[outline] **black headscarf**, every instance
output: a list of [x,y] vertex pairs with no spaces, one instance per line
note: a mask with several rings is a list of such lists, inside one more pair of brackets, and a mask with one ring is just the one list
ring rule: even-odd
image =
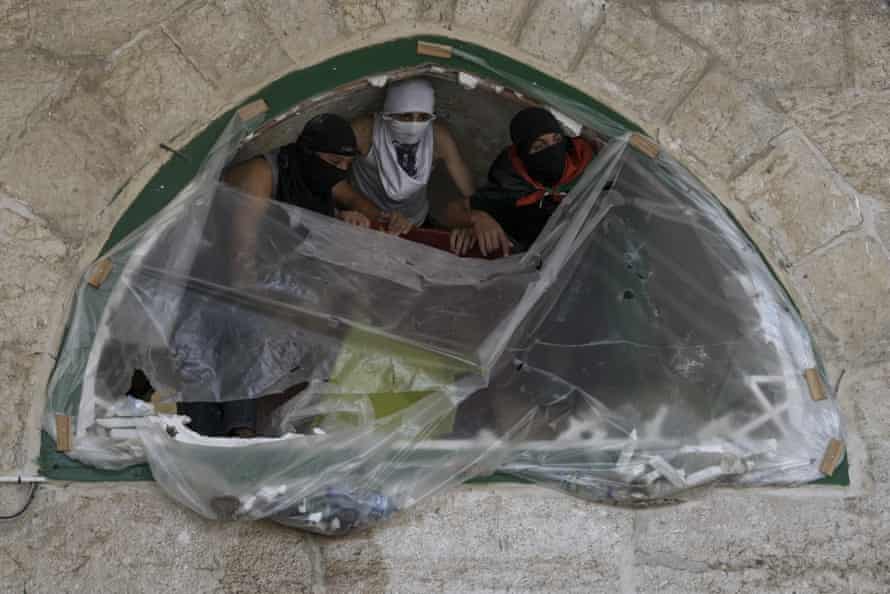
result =
[[277,200],[329,215],[334,215],[334,202],[331,192],[332,188],[347,177],[347,172],[336,167],[318,157],[318,151],[346,156],[354,156],[358,154],[357,144],[353,130],[346,120],[334,114],[321,114],[311,119],[305,126],[303,131],[297,141],[282,148],[278,156],[279,176]]
[[550,111],[539,107],[531,107],[518,112],[511,121],[510,126],[511,139],[516,146],[520,158],[526,167],[529,175],[535,180],[545,186],[551,187],[558,183],[563,174],[568,147],[568,139],[532,154],[529,150],[537,138],[544,134],[553,133],[562,134],[562,128],[557,120]]

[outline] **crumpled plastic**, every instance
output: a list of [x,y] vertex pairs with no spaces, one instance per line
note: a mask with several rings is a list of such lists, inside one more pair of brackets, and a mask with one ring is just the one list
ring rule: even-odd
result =
[[[821,478],[818,464],[830,439],[843,437],[834,397],[813,401],[802,372],[821,366],[808,332],[789,297],[755,247],[718,200],[663,150],[654,160],[632,146],[629,135],[615,136],[589,167],[529,251],[497,260],[467,259],[287,205],[274,204],[259,221],[255,251],[245,253],[232,244],[232,224],[258,200],[218,181],[246,130],[234,119],[194,181],[166,208],[109,253],[115,271],[100,290],[82,284],[51,386],[46,428],[56,411],[75,417],[74,458],[107,469],[148,461],[158,484],[173,498],[208,518],[269,519],[321,534],[343,534],[382,521],[428,496],[495,470],[591,500],[624,503],[660,499],[706,484],[793,484]],[[184,417],[150,414],[124,436],[105,420],[120,415],[131,375],[139,368],[166,402],[223,402],[240,399],[281,400],[264,417],[263,438],[247,440],[202,437],[190,430]]]

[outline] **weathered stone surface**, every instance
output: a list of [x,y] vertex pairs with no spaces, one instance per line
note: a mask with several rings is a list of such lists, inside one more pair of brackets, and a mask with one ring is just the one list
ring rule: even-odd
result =
[[738,12],[739,3],[732,0],[711,0],[692,2],[685,0],[663,0],[656,3],[656,14],[664,21],[699,43],[715,54],[727,65],[732,64],[734,60],[734,51],[739,41]]
[[455,0],[419,0],[419,20],[438,23],[445,25],[450,24],[454,17]]
[[681,99],[695,85],[705,68],[707,61],[706,54],[686,42],[680,37],[633,7],[620,4],[613,4],[608,7],[604,23],[599,29],[578,66],[577,74],[595,94],[615,97],[621,102],[649,119],[660,120],[666,118]]
[[852,236],[822,252],[807,257],[792,269],[792,276],[802,294],[813,309],[820,325],[824,325],[837,342],[823,343],[838,357],[860,364],[878,361],[890,351],[890,318],[887,314],[886,305],[890,299],[890,260],[875,240],[866,237]]
[[219,543],[221,562],[224,572],[221,580],[222,590],[225,594],[251,594],[259,592],[306,593],[313,591],[312,545],[304,533],[268,522],[240,522],[218,525],[219,530],[226,534]]
[[17,346],[14,342],[3,340],[0,343],[0,379],[3,383],[3,391],[0,395],[0,414],[5,419],[3,429],[0,433],[0,475],[19,469],[26,463],[24,449],[26,424],[29,414],[31,400],[35,398],[38,388],[32,380],[34,362],[37,356]]
[[783,130],[785,123],[783,116],[766,105],[750,86],[734,78],[721,68],[708,73],[673,114],[670,121],[670,137],[685,149],[691,152],[715,174],[726,177],[741,170],[756,154],[766,149],[770,140]]
[[848,580],[839,574],[812,568],[803,575],[787,578],[776,575],[779,568],[763,568],[727,569],[703,567],[695,563],[689,563],[679,556],[650,560],[655,566],[644,566],[639,568],[637,594],[687,594],[691,592],[714,594],[735,594],[747,592],[756,592],[760,594],[816,593],[833,594],[848,592]]
[[371,2],[364,0],[339,0],[338,5],[343,15],[345,28],[349,32],[357,32],[401,21],[413,21],[417,19],[418,13],[418,0],[382,0]]
[[885,249],[890,251],[890,207],[888,209],[875,214],[875,222],[876,232]]
[[857,190],[882,199],[890,207],[890,116],[890,90],[874,91],[854,89],[836,93],[800,91],[786,95],[783,99],[783,104],[794,121],[820,149],[839,172],[843,174]]
[[2,154],[11,136],[16,135],[24,129],[28,116],[49,97],[60,89],[62,81],[70,67],[61,61],[51,59],[39,53],[22,50],[0,51],[0,81],[0,153]]
[[68,252],[66,245],[50,232],[43,221],[32,212],[27,205],[0,192],[0,251],[4,256],[0,264],[0,339],[26,351],[40,350],[48,322],[49,313],[53,308],[61,275],[65,273],[66,259]]
[[277,36],[283,48],[293,60],[298,60],[302,57],[330,44],[340,33],[342,15],[334,3],[329,0],[256,0],[256,4],[267,25]]
[[116,54],[112,61],[106,77],[97,76],[95,90],[105,106],[114,110],[122,117],[123,123],[143,141],[148,140],[155,146],[157,142],[167,140],[200,121],[206,121],[214,106],[213,89],[163,32],[157,28]]
[[529,53],[553,62],[567,70],[572,66],[578,53],[594,28],[602,22],[605,12],[601,4],[587,0],[544,0],[535,4],[532,12],[521,33],[518,45]]
[[28,2],[23,0],[1,0],[0,5],[0,51],[23,47],[31,31]]
[[862,216],[855,191],[833,172],[825,160],[797,130],[791,130],[772,141],[773,150],[733,182],[737,199],[747,204],[752,218],[765,227],[784,255],[786,262],[793,264],[806,254],[841,234],[861,224]]
[[157,30],[119,52],[107,68],[93,68],[86,71],[65,99],[57,101],[50,111],[35,116],[35,122],[10,150],[0,159],[0,187],[24,202],[56,232],[70,241],[79,242],[84,231],[132,174],[141,167],[160,142],[165,142],[205,120],[215,101],[211,87],[185,59],[166,35]]
[[133,145],[128,133],[119,123],[107,117],[100,105],[85,94],[75,94],[73,99],[60,104],[57,111],[31,126],[18,142],[0,160],[0,190],[5,189],[9,196],[22,202],[39,217],[43,218],[52,231],[73,244],[80,242],[86,230],[132,171],[135,164],[121,159],[133,152]]
[[37,385],[33,374],[38,358],[46,356],[46,341],[50,330],[48,323],[58,306],[58,290],[67,264],[68,249],[25,204],[0,192],[0,271],[0,387],[0,418],[4,418],[3,429],[0,433],[0,470],[19,468],[25,463],[22,447],[26,422],[32,402],[39,401],[41,387]]
[[264,524],[251,525],[209,522],[172,503],[151,484],[130,485],[118,484],[111,488],[107,486],[41,487],[32,509],[25,518],[4,527],[4,537],[0,543],[0,590],[7,592],[51,593],[62,592],[169,592],[173,593],[286,591],[293,592],[310,591],[311,569],[300,533]]
[[885,569],[890,557],[887,548],[888,526],[873,523],[869,517],[848,511],[844,499],[787,495],[779,497],[762,494],[722,491],[684,505],[641,511],[637,517],[636,564],[644,566],[637,580],[641,592],[677,592],[684,591],[727,592],[851,592],[850,584],[880,584],[885,592],[890,585],[890,578]]
[[735,50],[734,67],[739,77],[772,87],[838,87],[844,83],[845,71],[843,30],[844,12],[842,4],[832,0],[782,0],[774,2],[738,2],[739,20],[739,42]]
[[283,71],[293,64],[279,44],[259,13],[248,0],[219,0],[209,3],[187,8],[173,16],[167,24],[166,29],[186,55],[195,62],[200,71],[218,86],[231,92],[235,92],[253,87],[276,73]]
[[592,504],[539,488],[502,487],[486,488],[462,488],[431,499],[382,528],[369,533],[341,540],[321,541],[326,586],[336,592],[374,591],[417,592],[517,591],[614,592],[620,588],[620,566],[631,545],[632,512]]
[[890,37],[887,33],[890,28],[890,6],[882,0],[877,2],[850,2],[849,31],[853,64],[853,74],[856,87],[876,89],[890,89]]
[[455,8],[454,23],[456,27],[486,32],[502,39],[512,40],[518,35],[529,6],[529,0],[458,0]]
[[64,56],[79,55],[106,56],[129,41],[140,31],[165,19],[183,4],[185,0],[161,0],[150,2],[138,0],[79,0],[71,2],[59,2],[55,0],[32,0],[30,10],[35,44]]
[[850,369],[842,380],[838,397],[845,412],[849,411],[848,417],[855,422],[857,431],[866,440],[890,438],[890,377],[890,364],[884,362],[870,367]]

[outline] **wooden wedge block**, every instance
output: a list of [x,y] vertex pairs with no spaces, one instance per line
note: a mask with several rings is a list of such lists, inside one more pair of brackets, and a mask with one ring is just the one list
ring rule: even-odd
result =
[[55,414],[56,436],[56,450],[59,452],[66,452],[71,450],[71,416],[60,414]]
[[815,368],[810,368],[805,370],[804,375],[808,385],[809,390],[812,400],[817,401],[825,400],[826,396],[823,383],[820,375]]
[[652,139],[637,133],[633,133],[630,138],[629,144],[644,154],[653,159],[657,158],[660,151],[660,146]]
[[843,458],[845,451],[845,445],[843,441],[836,439],[831,439],[827,446],[819,467],[820,472],[827,476],[831,476],[837,468]]
[[269,108],[266,102],[262,99],[258,99],[240,108],[237,113],[242,122],[247,122],[267,112]]
[[111,260],[107,258],[105,258],[95,263],[91,274],[87,283],[95,288],[99,288],[106,280],[113,268],[113,264]]
[[422,41],[418,41],[417,46],[417,54],[426,56],[449,59],[453,54],[453,48],[447,45]]

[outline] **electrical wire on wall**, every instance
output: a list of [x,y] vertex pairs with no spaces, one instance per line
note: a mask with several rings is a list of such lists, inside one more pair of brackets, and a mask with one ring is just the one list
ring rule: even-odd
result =
[[[30,482],[30,488],[26,500],[20,509],[14,513],[9,515],[0,515],[0,521],[7,521],[16,519],[24,514],[30,506],[34,499],[39,483],[37,482]],[[28,484],[19,477],[19,479],[16,485]]]

